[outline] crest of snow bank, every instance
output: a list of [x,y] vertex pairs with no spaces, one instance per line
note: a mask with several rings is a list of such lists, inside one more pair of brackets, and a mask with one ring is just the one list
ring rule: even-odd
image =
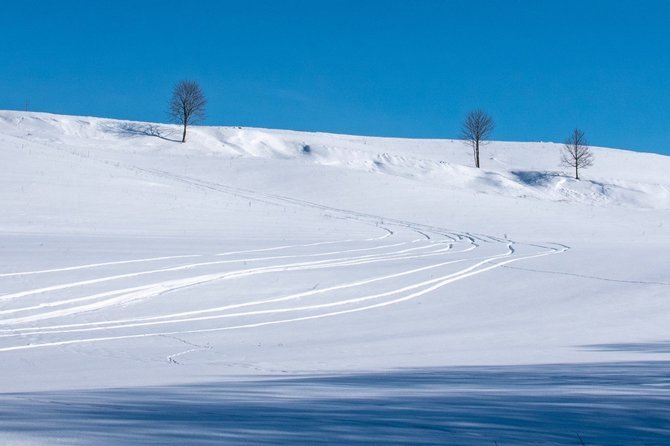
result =
[[0,135],[18,138],[26,144],[34,143],[64,146],[80,154],[105,153],[106,157],[123,159],[124,153],[153,152],[183,154],[184,158],[195,157],[248,157],[296,161],[393,176],[459,190],[521,198],[643,208],[670,209],[670,157],[660,155],[594,147],[595,166],[584,172],[582,181],[575,181],[569,173],[558,168],[561,144],[542,143],[491,142],[483,150],[482,169],[473,169],[470,149],[459,140],[402,139],[232,127],[192,127],[190,140],[185,144],[177,144],[179,129],[171,125],[36,113],[2,111],[0,115]]

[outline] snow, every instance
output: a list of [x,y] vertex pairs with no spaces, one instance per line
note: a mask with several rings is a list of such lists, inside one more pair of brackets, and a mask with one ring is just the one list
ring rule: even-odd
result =
[[233,127],[192,127],[185,145],[175,141],[181,129],[168,125],[3,110],[0,114],[0,368],[0,439],[11,444],[217,443],[224,439],[230,444],[358,443],[473,444],[579,444],[573,433],[579,432],[589,444],[664,444],[670,432],[668,383],[670,258],[670,157],[593,147],[595,164],[577,181],[559,167],[561,143],[492,142],[483,148],[482,169],[472,169],[471,152],[462,141],[397,139]]

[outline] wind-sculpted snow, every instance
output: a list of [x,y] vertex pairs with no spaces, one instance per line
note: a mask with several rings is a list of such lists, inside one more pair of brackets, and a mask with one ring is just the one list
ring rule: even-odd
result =
[[[665,156],[600,148],[594,148],[595,165],[583,173],[583,181],[575,181],[569,172],[563,172],[559,167],[561,144],[543,143],[491,142],[483,151],[482,170],[472,168],[470,151],[461,140],[417,140],[341,135],[232,127],[193,127],[193,137],[187,146],[193,155],[223,157],[232,159],[253,157],[339,167],[421,181],[445,187],[516,197],[555,201],[567,200],[580,203],[641,208],[670,208],[670,182],[667,175],[670,160]],[[179,131],[175,126],[95,118],[71,117],[37,113],[3,112],[0,116],[0,132],[20,139],[22,143],[47,144],[83,156],[107,152],[111,146],[115,152],[155,154],[170,150]]]

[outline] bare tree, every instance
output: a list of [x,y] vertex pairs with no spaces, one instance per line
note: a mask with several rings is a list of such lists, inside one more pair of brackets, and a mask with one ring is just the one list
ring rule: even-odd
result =
[[482,110],[474,110],[467,115],[462,127],[462,138],[472,147],[474,157],[475,165],[478,169],[480,166],[480,146],[485,144],[485,140],[492,134],[495,126],[493,119],[488,114]]
[[187,126],[193,124],[200,122],[205,119],[205,109],[207,101],[199,84],[193,81],[186,80],[182,80],[175,85],[169,104],[168,110],[168,114],[172,121],[183,126],[183,130],[182,143],[186,141],[186,136]]
[[584,132],[578,129],[574,129],[572,133],[563,146],[561,154],[561,164],[566,167],[570,167],[575,169],[575,179],[579,180],[579,169],[589,167],[593,165],[593,155],[584,135]]

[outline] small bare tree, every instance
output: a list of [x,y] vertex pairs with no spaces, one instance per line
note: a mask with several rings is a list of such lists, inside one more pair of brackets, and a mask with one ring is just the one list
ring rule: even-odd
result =
[[485,112],[481,110],[474,110],[467,115],[462,127],[462,137],[468,145],[472,146],[475,164],[475,167],[480,168],[480,146],[485,144],[485,140],[492,134],[495,126],[493,119]]
[[579,180],[579,169],[589,167],[593,165],[593,155],[584,135],[584,132],[578,129],[574,129],[572,133],[563,146],[561,154],[561,164],[566,167],[574,168],[575,172],[575,179]]
[[186,141],[186,136],[187,126],[193,124],[200,122],[205,119],[205,108],[207,102],[203,92],[198,83],[187,80],[182,80],[175,85],[169,104],[168,111],[168,115],[173,122],[183,125],[183,130],[182,143]]

